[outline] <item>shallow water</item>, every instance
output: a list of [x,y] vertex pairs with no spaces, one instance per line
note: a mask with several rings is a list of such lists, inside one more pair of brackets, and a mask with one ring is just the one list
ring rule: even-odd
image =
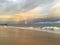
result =
[[12,28],[7,29],[9,28],[0,28],[0,45],[60,45],[60,35],[55,34],[51,33],[44,32],[40,31],[29,30],[25,30],[14,28],[10,29]]

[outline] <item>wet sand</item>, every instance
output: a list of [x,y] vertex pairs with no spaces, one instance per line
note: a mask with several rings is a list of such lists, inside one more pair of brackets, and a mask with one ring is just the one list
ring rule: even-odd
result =
[[44,32],[40,31],[28,30],[16,29],[17,28],[12,29],[4,28],[0,28],[0,45],[60,45],[60,35],[55,34],[51,33]]

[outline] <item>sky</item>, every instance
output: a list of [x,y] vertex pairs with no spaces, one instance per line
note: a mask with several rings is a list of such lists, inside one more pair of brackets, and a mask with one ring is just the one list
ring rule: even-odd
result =
[[[57,17],[57,18],[60,17],[60,0],[0,0],[0,18],[1,20],[0,21],[2,20],[2,21],[6,21],[9,20],[10,18],[13,18],[15,21],[20,21],[20,19],[22,19],[22,20],[26,20],[26,18],[30,17],[34,19],[35,18]],[[22,16],[22,17],[21,16]],[[21,18],[20,18],[21,17]],[[30,18],[29,19],[30,19]]]
[[[54,11],[58,8],[59,10],[60,6],[60,0],[0,0],[0,14],[11,14],[19,12],[21,13],[22,12],[30,12],[34,13],[35,12],[41,14],[39,13],[43,14],[46,14],[51,12],[49,11]],[[57,11],[59,11],[58,9]]]

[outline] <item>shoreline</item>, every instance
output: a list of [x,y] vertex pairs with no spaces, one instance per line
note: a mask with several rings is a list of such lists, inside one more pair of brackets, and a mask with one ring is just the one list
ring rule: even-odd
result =
[[60,34],[60,30],[48,30],[39,28],[31,27],[22,27],[10,26],[0,26],[0,28],[15,28],[22,29],[31,30],[42,31],[50,33]]

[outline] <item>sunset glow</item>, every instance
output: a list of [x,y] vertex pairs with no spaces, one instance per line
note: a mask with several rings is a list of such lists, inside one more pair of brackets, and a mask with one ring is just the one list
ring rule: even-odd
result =
[[[7,21],[15,21],[15,22],[23,21],[23,20],[32,20],[32,19],[36,19],[36,18],[42,18],[44,19],[48,17],[48,18],[53,18],[54,17],[55,18],[55,17],[57,18],[60,17],[60,0],[49,0],[49,1],[47,0],[44,1],[44,0],[31,0],[31,1],[30,0],[29,1],[28,0],[6,0],[3,2],[2,0],[0,0],[0,5],[2,6],[0,7],[0,18],[1,18],[1,20],[6,21],[4,19],[6,19]],[[14,3],[14,2],[18,2],[18,3]],[[27,3],[27,2],[29,2]],[[1,3],[2,2],[2,3]],[[8,19],[8,20],[7,19]],[[11,19],[11,20],[10,19]]]

